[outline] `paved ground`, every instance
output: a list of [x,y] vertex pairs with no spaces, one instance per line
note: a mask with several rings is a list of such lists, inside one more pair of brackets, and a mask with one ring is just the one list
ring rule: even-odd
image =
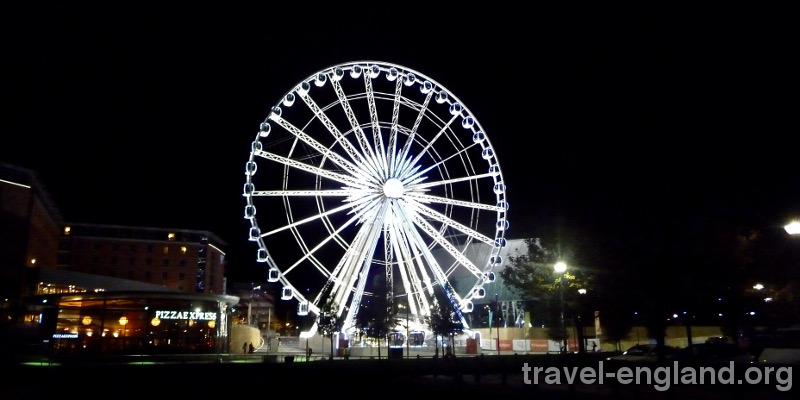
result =
[[131,364],[90,362],[79,362],[57,366],[31,365],[6,365],[0,374],[0,400],[72,399],[85,397],[118,398],[144,398],[151,400],[184,398],[201,399],[224,399],[232,397],[280,397],[305,399],[322,398],[365,398],[411,400],[437,398],[459,400],[470,399],[531,398],[544,399],[705,399],[797,399],[797,389],[784,394],[771,386],[700,385],[671,387],[669,391],[657,391],[653,385],[605,385],[525,384],[522,369],[523,362],[557,366],[572,365],[589,365],[595,361],[558,356],[531,358],[521,356],[463,357],[456,360],[346,360],[342,359],[301,362],[299,354],[296,362],[288,363],[273,362],[258,355],[247,355],[214,362],[183,362],[177,357],[174,362],[155,364],[140,362]]

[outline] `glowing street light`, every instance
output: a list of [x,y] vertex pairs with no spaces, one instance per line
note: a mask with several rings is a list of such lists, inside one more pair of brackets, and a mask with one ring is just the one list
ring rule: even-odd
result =
[[125,328],[128,322],[128,318],[127,317],[123,315],[119,320],[119,323],[122,327],[123,338],[125,335]]
[[800,235],[800,221],[792,221],[791,223],[787,224],[784,228],[788,234],[793,235]]

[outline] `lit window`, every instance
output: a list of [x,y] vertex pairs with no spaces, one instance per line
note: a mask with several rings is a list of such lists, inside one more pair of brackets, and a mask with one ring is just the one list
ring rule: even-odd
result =
[[168,240],[170,241],[174,240],[175,236],[175,234],[173,233],[168,233]]
[[183,246],[181,248],[181,254],[186,254],[187,250],[187,247]]
[[71,227],[68,226],[64,228],[64,233],[65,235],[69,235],[71,231]]
[[164,246],[163,249],[163,254],[168,254],[169,252],[169,248],[168,246]]

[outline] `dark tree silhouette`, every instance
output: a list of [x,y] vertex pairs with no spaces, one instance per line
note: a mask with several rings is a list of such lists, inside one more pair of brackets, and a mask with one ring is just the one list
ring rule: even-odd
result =
[[344,316],[338,316],[339,311],[337,306],[330,301],[324,303],[320,310],[317,321],[318,327],[318,331],[325,337],[329,338],[330,342],[330,359],[332,360],[334,356],[333,350],[334,348],[334,337],[341,329],[344,322]]

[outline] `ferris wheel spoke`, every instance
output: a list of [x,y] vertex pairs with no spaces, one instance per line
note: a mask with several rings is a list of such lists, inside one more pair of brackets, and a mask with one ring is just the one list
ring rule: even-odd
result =
[[[398,272],[400,273],[401,281],[406,292],[411,293],[413,292],[413,288],[409,279],[408,271],[410,270],[407,263],[403,259],[401,249],[397,247],[397,260]],[[398,246],[400,242],[397,241],[393,242],[393,246]]]
[[380,123],[376,107],[374,93],[372,83],[372,79],[369,74],[363,74],[365,85],[369,111],[373,134],[373,141],[376,152],[376,158],[378,159],[381,166],[380,170],[382,179],[388,178],[388,166],[381,132]]
[[[366,212],[366,217],[361,218],[365,223],[361,224],[351,244],[343,256],[334,276],[334,285],[331,294],[334,298],[337,305],[341,303],[343,294],[349,290],[349,286],[348,277],[353,277],[358,264],[364,260],[364,253],[368,251],[368,244],[372,227],[376,218],[382,218],[381,213],[384,207],[382,202],[379,206],[370,208]],[[348,288],[342,291],[342,287]]]
[[361,204],[365,204],[374,199],[377,195],[361,198],[352,202],[344,204],[340,206],[315,215],[298,221],[296,221],[284,226],[265,233],[261,233],[259,237],[263,238],[269,236],[273,235],[284,230],[296,228],[296,227],[325,217],[345,210],[349,210],[355,206]]
[[[411,270],[416,267],[418,269],[429,295],[433,295],[433,284],[423,262],[424,258],[420,253],[416,244],[412,238],[413,236],[408,233],[403,225],[398,224],[395,228],[397,235],[401,238],[400,243],[400,247],[409,266],[410,271]],[[415,292],[422,293],[424,289],[420,288]]]
[[257,196],[292,197],[315,197],[319,196],[324,197],[355,197],[357,198],[377,192],[373,189],[346,189],[320,190],[284,190],[262,191],[254,191],[251,196]]
[[354,135],[368,164],[380,175],[380,165],[372,148],[365,134],[361,128],[360,124],[353,111],[348,100],[347,96],[344,92],[339,82],[333,81],[332,83],[340,104],[344,110]]
[[409,186],[409,190],[413,190],[424,189],[437,186],[446,185],[459,182],[469,181],[473,181],[485,178],[491,178],[497,175],[490,172],[488,173],[465,176],[462,177],[443,180],[424,183],[416,184],[412,186]]
[[392,263],[396,254],[393,250],[394,245],[393,242],[394,238],[390,237],[391,225],[385,224],[383,228],[384,234],[384,251],[385,273],[385,277],[386,291],[385,295],[387,305],[392,304],[394,289],[392,282],[394,274],[393,273],[393,267]]
[[442,214],[422,204],[417,203],[414,206],[418,212],[457,230],[476,240],[490,245],[494,245],[494,239],[487,236],[458,222],[457,221]]
[[[320,295],[326,292],[333,283],[334,287],[332,292],[335,292],[341,284],[342,280],[340,277],[343,269],[348,269],[353,261],[353,253],[360,243],[364,232],[363,226],[359,229],[355,237],[349,246],[343,246],[346,250],[344,254],[337,264],[320,293]],[[379,202],[378,199],[373,199],[371,202],[363,204],[349,213],[354,215],[353,218],[360,220],[368,219],[365,214],[377,212]]]
[[[416,250],[403,230],[401,224],[392,224],[391,228],[392,236],[396,239],[393,244],[395,245],[398,256],[398,265],[403,266],[409,271],[412,271],[417,263],[420,263],[419,266],[430,287],[430,280],[424,272],[424,268],[421,263],[422,258],[416,251]],[[423,289],[420,287],[418,288],[414,288],[415,291]]]
[[[329,273],[325,267],[317,258],[310,254],[307,259],[323,276],[327,276]],[[295,228],[291,228],[292,232],[296,239],[298,245],[303,253],[307,254],[309,253],[309,249],[303,237],[297,233]]]
[[427,168],[417,171],[402,179],[403,184],[412,186],[427,178],[423,175],[436,168],[437,168],[445,163],[458,156],[463,154],[467,151],[472,147],[478,145],[474,143],[454,153],[448,157],[440,160]]
[[[339,234],[346,228],[350,226],[360,218],[362,214],[356,214],[338,228],[317,244],[314,248],[310,250],[306,253],[292,265],[284,271],[284,274],[288,274],[290,272],[304,261],[309,257],[310,257],[320,249],[326,244],[335,238],[339,237]],[[324,272],[325,277],[328,278],[332,275],[327,269]]]
[[[425,291],[415,266],[414,260],[409,249],[410,245],[407,238],[401,236],[399,228],[393,224],[392,226],[393,236],[403,238],[396,242],[398,258],[398,265],[404,285],[409,297],[409,304],[411,313],[418,316],[425,314],[423,311],[428,309],[427,302],[420,300],[426,298],[421,294]],[[428,277],[424,273],[424,269],[421,268],[424,277]],[[429,287],[431,286],[428,278],[427,282]],[[404,258],[403,254],[409,257]]]
[[364,157],[341,132],[310,96],[306,93],[300,97],[304,102],[326,128],[335,140],[350,157],[355,162],[359,165],[367,166],[366,172],[367,171],[374,176],[379,176],[378,170],[374,169]]
[[[409,165],[412,166],[416,166],[421,158],[429,152],[431,148],[434,144],[447,130],[458,117],[457,113],[450,118],[450,119],[428,143],[424,147],[414,158]],[[407,174],[405,170],[404,170],[399,173],[403,174]]]
[[378,183],[376,177],[369,173],[365,173],[354,164],[325,146],[298,128],[281,117],[273,113],[270,115],[270,119],[276,122],[282,127],[291,133],[297,138],[311,147],[324,157],[331,160],[334,164],[351,174],[352,176]]
[[410,162],[411,158],[409,155],[412,144],[416,141],[415,137],[429,104],[434,92],[432,89],[428,93],[417,115],[417,117],[405,143],[398,157],[400,163],[396,169],[397,171],[401,171],[406,160]]
[[295,160],[264,151],[259,151],[254,153],[255,155],[281,164],[311,173],[317,176],[322,177],[354,187],[366,189],[370,188],[367,183],[359,180],[358,177],[353,177],[337,173],[318,167],[299,162]]
[[396,79],[394,96],[392,108],[392,114],[390,132],[388,150],[388,176],[394,176],[396,166],[395,164],[397,156],[396,152],[397,150],[397,137],[399,129],[398,126],[400,105],[401,101],[402,85],[402,79]]
[[482,271],[475,266],[474,263],[465,256],[449,241],[437,230],[425,220],[419,216],[417,212],[411,213],[411,220],[432,238],[437,243],[445,249],[449,254],[474,275],[478,277],[482,276]]
[[506,209],[500,206],[451,199],[437,196],[433,196],[420,193],[408,192],[407,197],[422,203],[432,203],[447,204],[462,207],[499,212],[504,212]]
[[447,281],[447,277],[444,273],[439,263],[427,247],[427,242],[422,237],[418,229],[415,229],[418,225],[414,222],[416,218],[413,211],[406,209],[402,204],[398,203],[397,209],[403,217],[402,227],[409,242],[421,252],[422,256],[426,261],[429,269],[440,285],[444,286]]
[[352,274],[347,288],[347,292],[351,292],[356,283],[359,283],[353,295],[350,308],[346,319],[345,320],[343,329],[347,329],[353,325],[354,317],[358,311],[363,294],[369,272],[377,245],[382,232],[383,223],[387,209],[386,202],[384,202],[372,224],[369,228],[369,232],[366,236],[367,242],[362,253],[360,272],[356,274]]

